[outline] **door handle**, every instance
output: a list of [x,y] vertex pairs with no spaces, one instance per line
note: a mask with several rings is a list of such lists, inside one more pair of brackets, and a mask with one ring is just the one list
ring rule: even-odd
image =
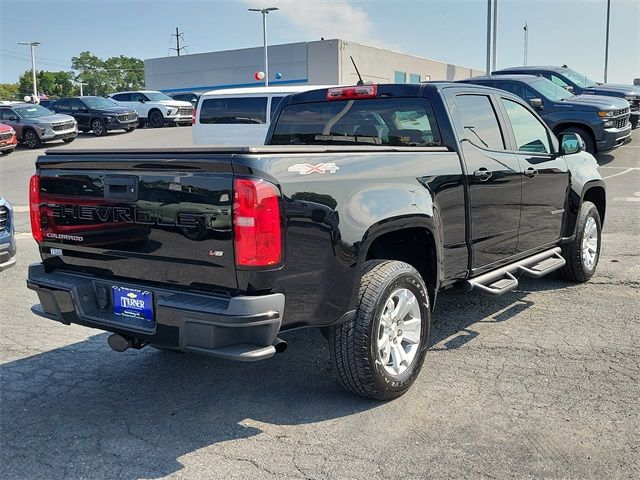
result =
[[482,167],[475,171],[474,172],[474,178],[478,179],[480,181],[485,181],[489,180],[492,176],[492,172],[487,169],[488,168]]
[[538,170],[531,167],[530,167],[525,170],[524,175],[530,178],[535,178],[538,174]]

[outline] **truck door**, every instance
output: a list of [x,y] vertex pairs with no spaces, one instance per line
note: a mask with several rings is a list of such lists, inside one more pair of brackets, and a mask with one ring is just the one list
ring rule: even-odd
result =
[[469,190],[470,226],[470,239],[472,250],[471,268],[477,269],[505,259],[516,253],[520,219],[522,178],[521,169],[516,155],[506,149],[507,138],[498,121],[494,99],[491,95],[474,93],[461,93],[452,98],[457,112],[454,122],[459,138],[466,170],[465,174]]
[[522,212],[517,252],[524,252],[556,241],[560,238],[569,184],[569,174],[567,165],[563,156],[559,156],[553,152],[549,129],[524,106],[510,99],[501,97],[500,102],[510,122],[510,141],[521,166],[523,175],[522,190]]

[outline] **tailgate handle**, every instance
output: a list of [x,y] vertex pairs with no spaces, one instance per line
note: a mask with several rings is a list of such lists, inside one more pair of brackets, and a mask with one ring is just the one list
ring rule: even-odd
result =
[[138,196],[138,178],[135,176],[130,176],[112,175],[110,176],[106,176],[104,180],[104,196],[106,200],[127,201],[136,201]]

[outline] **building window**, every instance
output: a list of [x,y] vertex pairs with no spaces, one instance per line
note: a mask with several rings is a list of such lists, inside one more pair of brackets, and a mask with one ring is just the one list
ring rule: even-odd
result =
[[410,83],[412,84],[416,84],[420,83],[421,79],[420,74],[415,74],[411,73],[410,76]]
[[395,74],[394,83],[400,84],[398,83],[406,83],[406,72],[396,71],[395,70]]

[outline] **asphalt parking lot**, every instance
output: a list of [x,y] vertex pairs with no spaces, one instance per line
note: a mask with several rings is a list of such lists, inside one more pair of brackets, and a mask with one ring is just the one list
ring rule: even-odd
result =
[[[106,345],[107,334],[79,326],[66,326],[34,316],[29,309],[38,299],[25,285],[27,265],[40,259],[29,231],[27,187],[37,153],[23,149],[0,159],[0,193],[17,206],[19,265],[0,274],[0,479],[314,478],[497,478],[612,479],[637,478],[640,465],[640,130],[635,130],[631,143],[597,158],[607,182],[608,207],[598,273],[588,284],[574,285],[551,278],[522,280],[519,289],[496,299],[480,295],[445,293],[438,298],[431,348],[418,381],[406,395],[390,403],[369,402],[345,393],[332,375],[327,346],[317,331],[299,331],[288,334],[289,347],[285,353],[258,364],[242,364],[199,356],[162,352],[149,348],[117,354]],[[83,134],[72,144],[53,148],[158,147],[190,145],[190,127],[111,133],[102,139]]]

